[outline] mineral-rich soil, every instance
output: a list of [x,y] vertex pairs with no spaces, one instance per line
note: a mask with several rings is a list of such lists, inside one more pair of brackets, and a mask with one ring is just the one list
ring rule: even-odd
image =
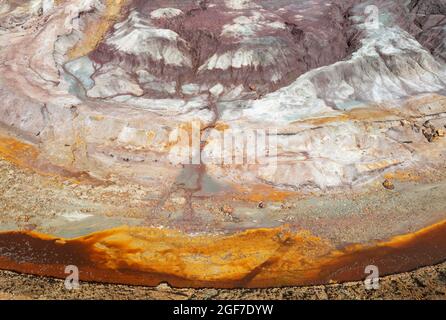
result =
[[0,1],[0,231],[0,268],[46,276],[64,277],[64,265],[79,264],[82,280],[134,284],[155,285],[166,281],[177,287],[266,287],[305,285],[362,279],[366,265],[377,265],[384,274],[399,273],[445,261],[446,181],[446,50],[446,1],[360,0],[307,1],[232,0],[174,1],[110,0]]
[[127,300],[131,299],[170,300],[206,300],[210,299],[229,300],[235,299],[240,300],[329,300],[349,299],[358,300],[382,299],[387,300],[418,300],[422,299],[441,300],[446,300],[446,266],[445,263],[424,268],[411,272],[380,278],[380,288],[376,290],[366,290],[363,282],[356,282],[307,287],[292,287],[261,289],[177,289],[164,284],[154,287],[149,287],[91,283],[80,283],[80,290],[66,290],[63,280],[19,274],[7,271],[0,271],[0,299],[106,299]]
[[[424,229],[427,220],[429,225],[443,219],[445,210],[444,194],[446,186],[444,177],[427,172],[421,176],[413,174],[387,175],[393,182],[395,190],[387,190],[380,184],[366,188],[359,194],[344,193],[308,196],[274,195],[260,194],[264,206],[260,209],[256,194],[248,194],[255,199],[228,199],[227,195],[204,198],[196,202],[197,222],[192,230],[201,227],[201,233],[189,235],[174,230],[185,230],[181,209],[185,200],[165,204],[161,214],[146,210],[152,200],[146,197],[153,191],[128,183],[96,184],[87,177],[38,172],[28,168],[19,168],[31,157],[17,158],[21,153],[32,154],[30,147],[15,144],[15,157],[10,156],[9,161],[0,161],[2,228],[5,232],[0,234],[0,265],[4,268],[23,272],[65,278],[65,266],[74,264],[79,267],[81,280],[153,285],[166,281],[173,285],[184,287],[265,287],[298,284],[315,284],[364,278],[367,265],[378,265],[382,275],[409,270],[443,261],[446,248],[444,237],[446,222]],[[4,138],[3,143],[11,145],[13,140]],[[224,211],[225,206],[233,208],[231,213]],[[8,158],[4,148],[1,156]],[[390,239],[375,243],[378,239]]]

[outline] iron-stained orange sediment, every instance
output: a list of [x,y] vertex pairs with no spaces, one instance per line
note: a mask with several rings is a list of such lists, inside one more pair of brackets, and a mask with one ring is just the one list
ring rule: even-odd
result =
[[68,57],[73,60],[86,55],[96,48],[103,38],[108,31],[119,18],[121,13],[121,11],[127,2],[127,0],[106,0],[106,8],[102,16],[99,21],[87,25],[83,39],[72,48],[68,53]]
[[32,171],[40,175],[56,177],[69,180],[75,183],[87,183],[95,185],[102,183],[102,182],[92,177],[87,172],[75,172],[53,164],[43,157],[42,157],[38,148],[31,144],[19,140],[7,135],[0,134],[0,158],[5,160],[20,168],[24,168]]
[[[63,239],[31,232],[16,232],[0,233],[0,268],[38,275],[66,278],[65,265],[76,265],[80,268],[81,280],[153,286],[165,281],[176,287],[209,287],[224,288],[247,287],[268,287],[319,284],[363,279],[365,267],[369,265],[377,265],[381,275],[410,271],[419,267],[438,263],[446,260],[446,220],[414,233],[399,236],[389,240],[367,245],[357,244],[339,250],[329,241],[315,236],[307,232],[292,232],[285,227],[272,229],[254,229],[231,235],[210,235],[192,236],[177,231],[138,227],[123,227],[100,232],[74,239]],[[0,157],[19,167],[35,171],[40,174],[83,181],[92,182],[88,175],[71,172],[52,164],[44,159],[36,147],[7,136],[0,136]],[[268,200],[273,201],[282,201],[293,194],[261,186],[256,186],[245,190],[238,190],[239,196],[248,201]],[[403,179],[413,177],[403,172],[387,178]]]
[[250,230],[231,235],[210,235],[192,236],[177,231],[138,227],[121,227],[74,239],[62,239],[30,232],[9,232],[0,234],[0,268],[38,275],[65,278],[65,265],[78,265],[81,280],[153,286],[165,281],[176,287],[214,287],[218,288],[291,286],[330,283],[365,279],[365,266],[376,265],[382,275],[409,271],[422,266],[436,264],[446,259],[446,221],[413,233],[396,237],[390,240],[368,245],[357,244],[340,250],[335,249],[329,241],[314,236],[307,232],[292,232],[284,228]]

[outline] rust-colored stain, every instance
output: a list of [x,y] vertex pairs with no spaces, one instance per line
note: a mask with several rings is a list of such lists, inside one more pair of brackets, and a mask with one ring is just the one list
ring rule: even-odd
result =
[[225,130],[229,130],[231,129],[229,125],[226,123],[219,121],[217,121],[214,127],[217,131],[224,132]]
[[29,164],[34,161],[38,158],[39,152],[34,146],[19,141],[13,138],[4,136],[0,136],[0,157],[18,166],[23,167],[29,167]]
[[391,110],[382,109],[375,107],[366,107],[356,108],[336,115],[317,118],[311,118],[303,120],[298,120],[293,122],[293,124],[307,124],[316,126],[320,126],[333,123],[340,122],[344,122],[353,120],[356,121],[376,121],[388,119],[390,117],[397,118],[397,113]]
[[446,221],[441,222],[420,230],[416,232],[395,237],[389,241],[379,242],[377,244],[368,246],[354,245],[343,250],[337,251],[331,254],[329,259],[321,266],[319,277],[322,282],[329,280],[333,280],[340,282],[363,279],[364,277],[364,267],[368,265],[374,265],[378,267],[381,276],[411,271],[419,267],[437,264],[446,261]]
[[53,164],[41,156],[39,150],[33,145],[20,141],[12,137],[0,135],[0,158],[5,160],[18,167],[30,170],[44,176],[51,176],[72,181],[74,183],[86,183],[95,185],[102,184],[102,182],[92,177],[87,172],[74,172]]
[[374,105],[355,108],[336,115],[327,116],[294,121],[293,124],[306,124],[318,126],[340,122],[355,121],[361,121],[365,122],[372,121],[379,121],[386,120],[390,118],[397,119],[403,119],[408,117],[401,113],[400,109],[411,109],[416,110],[421,105],[426,105],[436,103],[445,104],[446,100],[445,96],[435,94],[431,94],[423,97],[412,98],[405,102],[401,108],[395,109],[386,109],[379,105]]
[[86,55],[95,49],[103,39],[106,34],[110,28],[114,25],[121,15],[121,12],[124,6],[127,2],[127,0],[106,0],[106,8],[104,12],[102,17],[97,21],[90,23],[85,30],[83,39],[72,48],[68,53],[68,57],[72,60]]
[[0,234],[0,268],[38,275],[65,278],[64,270],[67,265],[79,266],[81,280],[154,286],[164,281],[175,287],[213,287],[220,288],[285,286],[318,284],[365,279],[364,269],[369,265],[377,265],[381,275],[413,270],[418,267],[443,262],[446,256],[446,221],[419,231],[371,245],[354,245],[341,250],[334,249],[330,242],[305,232],[293,232],[284,228],[250,230],[231,235],[191,236],[177,231],[138,227],[121,227],[74,239],[62,239],[30,232],[9,232]]
[[413,97],[404,102],[403,107],[403,108],[417,110],[420,105],[428,105],[434,103],[438,103],[442,104],[446,103],[446,98],[444,95],[436,94],[429,94],[419,97]]
[[279,190],[269,185],[263,184],[258,184],[247,187],[245,186],[235,185],[231,185],[237,192],[233,194],[233,198],[243,201],[256,202],[264,201],[279,202],[283,202],[288,198],[292,196],[298,196],[300,193],[293,191]]
[[399,170],[395,171],[384,174],[384,178],[389,180],[406,181],[419,181],[423,178],[422,177],[421,175],[415,172]]

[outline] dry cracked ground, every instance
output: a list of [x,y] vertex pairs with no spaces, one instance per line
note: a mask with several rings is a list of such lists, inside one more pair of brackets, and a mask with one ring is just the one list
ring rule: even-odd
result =
[[[0,0],[0,270],[0,298],[55,298],[62,281],[12,273],[16,272],[65,279],[65,265],[78,265],[81,280],[113,284],[85,284],[85,291],[60,294],[67,298],[107,297],[165,298],[445,298],[444,265],[446,258],[446,1],[442,0],[201,0]],[[369,293],[361,287],[367,266],[378,266],[386,290]]]

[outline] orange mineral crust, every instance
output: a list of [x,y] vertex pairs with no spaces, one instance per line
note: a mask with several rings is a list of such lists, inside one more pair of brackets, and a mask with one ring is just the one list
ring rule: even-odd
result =
[[44,176],[57,177],[63,180],[69,180],[74,183],[88,183],[92,185],[96,185],[100,184],[100,181],[91,177],[87,172],[78,172],[55,165],[42,156],[41,153],[37,147],[33,145],[7,135],[0,134],[0,159],[3,159],[13,164],[18,167],[27,169]]
[[355,245],[342,249],[335,249],[330,242],[305,232],[294,233],[285,228],[250,230],[231,235],[206,235],[192,236],[176,231],[139,227],[121,227],[74,239],[62,239],[30,232],[10,232],[0,234],[0,268],[33,274],[65,278],[65,265],[78,265],[81,280],[154,286],[164,281],[175,287],[215,287],[219,288],[287,286],[316,284],[363,279],[366,266],[377,265],[381,275],[412,270],[418,267],[444,261],[446,254],[446,221],[417,232],[369,245]]
[[86,36],[69,51],[68,54],[71,59],[75,59],[87,54],[91,51],[96,48],[105,35],[113,25],[119,18],[122,10],[127,1],[125,0],[107,0],[105,3],[106,9],[103,15],[100,19],[88,25],[85,31]]

